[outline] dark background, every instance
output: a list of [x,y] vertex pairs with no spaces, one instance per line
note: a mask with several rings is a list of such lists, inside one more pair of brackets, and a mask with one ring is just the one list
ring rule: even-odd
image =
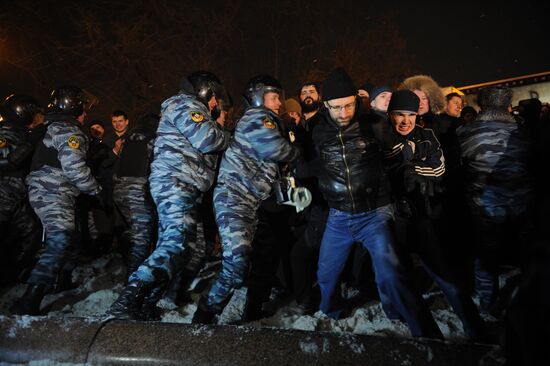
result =
[[247,79],[259,73],[268,73],[280,79],[289,96],[294,96],[299,83],[307,79],[320,80],[334,67],[343,65],[359,85],[366,82],[396,86],[406,77],[420,73],[430,75],[442,86],[463,86],[550,70],[548,6],[536,1],[505,2],[435,1],[316,1],[165,1],[141,0],[53,1],[0,1],[0,99],[14,92],[33,95],[45,103],[51,90],[63,84],[73,84],[91,91],[101,101],[89,116],[108,120],[112,109],[125,109],[133,120],[145,112],[157,112],[162,101],[176,92],[183,76],[197,69],[214,71],[228,87],[236,102]]

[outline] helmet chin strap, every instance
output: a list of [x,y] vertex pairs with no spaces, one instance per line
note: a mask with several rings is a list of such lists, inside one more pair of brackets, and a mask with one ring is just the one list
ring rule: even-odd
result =
[[216,105],[211,111],[210,113],[213,120],[215,120],[219,117],[221,113],[220,109],[218,105]]

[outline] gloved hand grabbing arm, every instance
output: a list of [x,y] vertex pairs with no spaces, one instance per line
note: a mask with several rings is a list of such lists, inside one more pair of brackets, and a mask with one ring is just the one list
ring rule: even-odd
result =
[[416,172],[414,166],[407,166],[403,173],[404,185],[406,192],[412,192],[416,190],[422,195],[425,195],[429,197],[433,197],[436,191],[434,179],[430,177],[424,176]]

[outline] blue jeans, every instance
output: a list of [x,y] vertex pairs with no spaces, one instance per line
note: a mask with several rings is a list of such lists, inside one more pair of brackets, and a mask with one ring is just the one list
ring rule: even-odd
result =
[[429,310],[423,303],[419,294],[413,290],[405,269],[395,249],[391,223],[393,219],[393,210],[390,204],[367,212],[357,213],[344,212],[331,208],[321,245],[317,275],[321,293],[321,300],[320,309],[330,317],[336,318],[340,315],[341,309],[335,309],[331,301],[336,286],[352,246],[354,242],[360,242],[370,253],[379,294],[383,303],[391,303],[394,307],[406,321],[413,336],[443,338]]

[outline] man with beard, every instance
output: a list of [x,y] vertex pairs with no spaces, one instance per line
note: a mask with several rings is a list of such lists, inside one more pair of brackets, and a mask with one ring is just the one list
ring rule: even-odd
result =
[[307,82],[302,85],[299,91],[299,98],[305,121],[311,119],[319,110],[321,106],[321,97],[319,91],[319,87],[317,83],[313,82]]
[[298,165],[296,173],[301,185],[309,189],[312,194],[312,203],[303,213],[305,224],[295,229],[297,239],[291,251],[292,285],[293,293],[297,303],[297,313],[308,314],[313,313],[317,310],[319,299],[318,288],[314,286],[316,279],[316,271],[320,245],[328,213],[328,206],[319,190],[313,162],[316,157],[315,148],[313,144],[312,134],[319,121],[319,116],[318,112],[322,106],[319,84],[313,82],[305,82],[299,90],[299,98],[302,109],[303,118],[301,122],[305,130],[305,135],[300,141],[303,151],[303,158]]

